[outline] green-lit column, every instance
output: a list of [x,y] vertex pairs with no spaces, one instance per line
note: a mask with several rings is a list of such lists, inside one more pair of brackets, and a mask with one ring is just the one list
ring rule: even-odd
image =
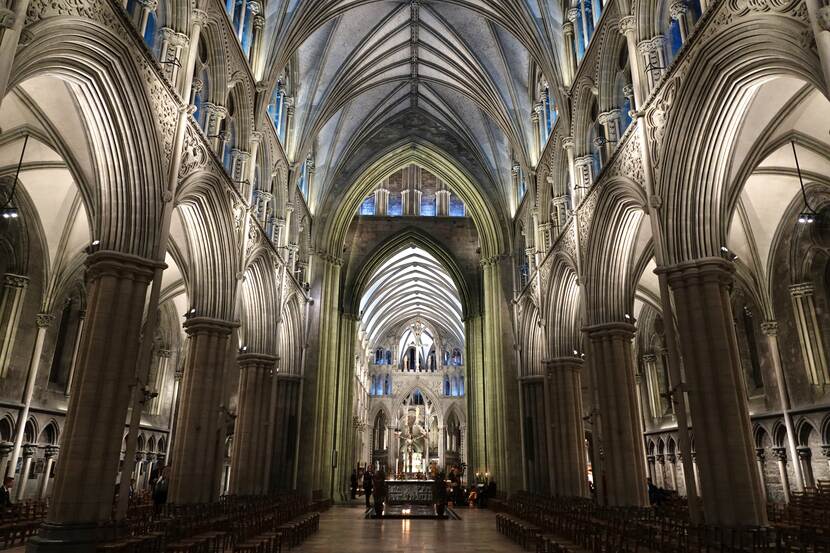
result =
[[466,373],[466,397],[468,409],[467,432],[467,450],[468,456],[465,460],[468,466],[467,477],[471,483],[474,479],[476,472],[484,472],[486,464],[485,445],[485,438],[484,385],[482,360],[483,354],[483,317],[477,313],[468,317],[465,322],[466,344],[466,356],[465,361]]
[[332,497],[337,500],[346,500],[349,496],[350,477],[354,462],[352,421],[354,394],[354,371],[355,365],[354,354],[357,326],[357,318],[351,314],[343,314],[340,318],[340,333],[339,358],[337,379],[336,432],[334,448],[337,452],[337,465],[334,471],[333,491]]
[[516,432],[520,423],[518,407],[518,386],[515,359],[510,348],[514,342],[507,298],[512,292],[502,279],[502,274],[510,274],[510,259],[506,256],[496,256],[483,262],[484,326],[484,362],[483,366],[486,421],[487,453],[488,470],[502,491],[511,492],[522,487],[520,432]]
[[304,434],[309,440],[301,440],[300,469],[298,486],[300,491],[308,493],[318,492],[328,498],[331,490],[334,436],[334,413],[336,398],[339,326],[340,316],[338,312],[341,260],[324,253],[317,253],[314,258],[310,292],[314,303],[309,315],[309,341],[306,360],[302,415]]

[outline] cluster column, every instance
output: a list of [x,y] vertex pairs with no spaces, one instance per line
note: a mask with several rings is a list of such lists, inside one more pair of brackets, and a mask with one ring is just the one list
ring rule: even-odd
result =
[[232,469],[230,487],[232,493],[243,495],[259,495],[268,492],[267,482],[261,477],[266,460],[267,429],[272,427],[268,424],[268,419],[273,373],[277,357],[271,355],[251,354],[242,354],[237,359],[240,370],[238,413],[234,435],[234,444],[231,465]]
[[209,502],[217,499],[218,489],[218,457],[220,421],[222,414],[222,388],[230,334],[235,324],[227,321],[205,317],[192,317],[183,324],[188,337],[188,349],[181,388],[181,395],[176,432],[175,449],[173,453],[169,494],[169,501],[173,503],[186,503]]
[[0,376],[5,375],[9,365],[18,327],[26,289],[28,282],[28,277],[12,274],[4,274],[3,281],[2,301],[0,299],[0,321],[4,322],[4,329],[0,337]]
[[604,472],[600,475],[599,489],[607,504],[613,506],[644,506],[648,504],[646,489],[646,471],[633,363],[632,344],[635,327],[627,323],[606,323],[585,328],[591,343],[591,361],[594,365],[603,439],[602,449],[605,456],[603,463]]
[[739,353],[736,339],[729,293],[733,280],[734,266],[723,258],[705,258],[658,270],[665,273],[674,295],[681,349],[683,355],[693,426],[695,430],[695,451],[699,465],[705,519],[707,524],[732,525],[764,525],[766,521],[766,503],[761,491],[755,456]]
[[62,442],[62,461],[58,467],[48,516],[38,535],[29,542],[29,551],[84,551],[95,548],[91,545],[106,538],[109,529],[102,525],[111,519],[113,483],[118,469],[124,428],[138,354],[140,332],[147,287],[158,264],[142,258],[112,251],[99,251],[88,256],[86,278],[88,316],[80,344],[78,359]]
[[587,497],[588,493],[586,460],[584,444],[584,433],[582,418],[581,376],[583,361],[578,358],[565,357],[545,361],[545,367],[549,381],[552,454],[551,465],[552,474],[551,485],[554,495],[566,497]]

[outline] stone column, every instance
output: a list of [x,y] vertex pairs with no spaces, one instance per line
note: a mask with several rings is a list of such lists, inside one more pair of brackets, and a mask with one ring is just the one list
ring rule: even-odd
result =
[[781,483],[785,502],[789,503],[791,499],[791,492],[788,472],[787,469],[787,452],[785,447],[776,447],[772,449],[776,458],[779,472],[779,476]]
[[9,442],[0,443],[0,469],[3,475],[7,475],[7,468],[9,460],[10,455],[13,451],[14,447],[13,443]]
[[227,321],[205,317],[192,317],[183,324],[188,337],[188,349],[182,384],[175,443],[172,459],[169,499],[170,503],[197,503],[215,501],[218,497],[219,482],[214,480],[218,474],[218,449],[225,445],[219,443],[218,432],[225,364],[227,358],[229,337],[235,324]]
[[656,484],[656,457],[653,455],[647,455],[646,460],[647,460],[648,474],[652,482]]
[[47,495],[49,479],[59,450],[58,446],[48,446],[45,451],[45,455],[46,463],[40,486],[39,499],[43,500]]
[[78,356],[86,318],[86,310],[82,310],[78,312],[78,325],[73,346],[73,353],[69,372],[64,393],[66,397],[69,396],[72,388],[72,383],[74,379],[78,362]]
[[143,38],[145,34],[149,20],[149,16],[151,12],[155,11],[158,6],[158,0],[136,0],[140,7],[137,11],[137,17],[136,26],[139,33]]
[[593,156],[589,155],[585,155],[574,159],[575,178],[573,202],[574,200],[574,208],[578,207],[586,195],[593,184],[594,178]]
[[450,200],[451,192],[447,189],[441,189],[436,192],[436,216],[449,216],[450,212]]
[[576,70],[577,63],[575,50],[574,47],[574,29],[573,22],[567,19],[563,24],[563,29],[565,52],[564,75],[563,74],[565,86],[569,86],[573,81]]
[[642,58],[644,71],[647,78],[648,88],[645,93],[647,95],[657,87],[661,81],[667,69],[666,64],[664,45],[664,36],[658,35],[649,40],[641,41],[638,45],[638,49]]
[[[22,450],[26,424],[28,420],[34,391],[36,384],[46,332],[54,320],[54,316],[46,313],[41,313],[36,316],[37,333],[34,346],[30,360],[26,383],[22,400],[23,405],[18,417],[15,432],[15,440],[9,470],[14,471]],[[16,485],[23,486],[23,482],[18,481]],[[13,472],[8,476],[14,476]]]
[[670,17],[674,20],[678,22],[682,43],[685,44],[688,38],[688,30],[686,13],[688,13],[688,6],[684,0],[675,0],[669,7]]
[[265,430],[269,428],[268,417],[272,375],[276,362],[276,356],[251,353],[240,354],[237,360],[240,369],[238,413],[234,435],[234,445],[232,450],[230,489],[231,493],[241,495],[257,495],[266,493],[265,483],[262,477],[262,469],[266,459],[265,445],[266,441]]
[[806,0],[805,2],[818,49],[819,56],[821,60],[825,86],[830,90],[830,5],[824,5],[820,6],[820,0]]
[[665,467],[665,455],[660,454],[656,456],[657,478],[657,483],[658,487],[666,488]]
[[545,366],[549,382],[551,421],[551,430],[553,474],[551,485],[554,494],[565,497],[588,497],[587,472],[584,443],[584,431],[582,417],[582,386],[581,375],[583,362],[580,358],[562,357],[546,361]]
[[804,446],[797,449],[798,459],[804,480],[804,488],[815,488],[815,483],[811,462],[812,452],[809,447]]
[[669,488],[679,492],[677,481],[677,456],[673,453],[666,454],[666,458],[669,463]]
[[219,135],[222,120],[227,116],[227,109],[222,106],[208,102],[203,102],[202,107],[205,113],[205,123],[204,125],[205,133],[210,141],[211,147],[221,160],[224,152],[225,138]]
[[388,213],[389,189],[384,186],[389,183],[386,179],[383,185],[374,191],[375,197],[375,216],[386,216]]
[[822,338],[821,328],[817,320],[814,296],[814,287],[811,282],[790,285],[790,289],[795,319],[805,367],[811,384],[820,386],[828,383],[828,366]]
[[[202,29],[208,20],[208,16],[205,11],[198,9],[194,9],[191,14],[191,22],[190,35],[188,38],[187,55],[187,59],[182,72],[180,72],[181,78],[181,87],[180,89],[181,97],[189,100],[192,105],[193,102],[192,88],[194,90],[196,84],[193,80],[193,75],[197,59],[199,43]],[[200,81],[199,90],[204,85]]]
[[542,104],[537,103],[534,106],[530,116],[534,135],[534,143],[536,146],[534,154],[536,159],[539,160],[544,149],[543,136],[540,126],[540,112],[543,108]]
[[604,128],[606,140],[603,146],[605,151],[606,159],[610,159],[619,143],[622,132],[620,125],[620,118],[621,114],[619,109],[614,109],[609,111],[598,114],[598,121]]
[[701,483],[706,524],[730,526],[743,525],[764,525],[766,521],[766,502],[760,493],[747,401],[734,326],[729,291],[733,280],[734,266],[723,258],[704,258],[657,270],[665,273],[674,297],[681,349],[683,356],[693,427],[695,431],[695,450],[700,461]]
[[828,466],[830,466],[830,445],[821,445],[821,450],[822,454],[828,462]]
[[256,6],[256,11],[254,11],[252,38],[252,45],[249,59],[252,71],[256,76],[259,72],[259,66],[261,62],[262,54],[263,32],[266,21],[264,16],[260,15],[261,7],[260,3],[252,3],[252,6]]
[[182,53],[187,45],[189,40],[188,36],[182,33],[176,32],[173,28],[166,27],[159,30],[161,41],[159,47],[158,58],[163,70],[165,76],[174,87],[178,81],[181,64]]
[[805,482],[798,459],[794,426],[792,419],[788,388],[781,361],[778,339],[778,323],[774,321],[767,321],[761,324],[761,329],[766,337],[773,363],[776,387],[778,391],[780,407],[784,420],[787,437],[787,446],[794,470],[797,489],[803,491]]
[[761,490],[764,497],[767,498],[768,496],[768,492],[766,479],[765,472],[765,450],[762,446],[756,449],[756,462],[758,469],[761,486]]
[[601,494],[610,506],[644,506],[648,504],[646,485],[646,469],[633,363],[632,344],[635,327],[628,323],[608,323],[584,328],[591,342],[591,359],[597,379],[594,384],[597,388],[605,458],[603,464],[604,471],[599,480]]
[[18,503],[24,499],[27,486],[31,469],[32,460],[37,448],[32,444],[26,444],[23,449],[23,462],[18,481],[14,490],[15,502]]
[[0,334],[0,377],[5,376],[11,361],[14,346],[27,285],[29,280],[26,276],[11,274],[4,274],[3,281],[2,299],[0,299],[0,322],[4,323],[2,334]]

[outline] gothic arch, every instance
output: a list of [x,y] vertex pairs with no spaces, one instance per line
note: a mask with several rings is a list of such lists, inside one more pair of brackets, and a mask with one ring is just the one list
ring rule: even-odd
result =
[[[94,238],[100,241],[100,249],[132,254],[152,260],[160,226],[162,183],[166,182],[164,156],[155,124],[157,117],[152,100],[145,91],[145,80],[133,63],[130,51],[110,32],[88,20],[67,17],[44,19],[26,28],[32,39],[15,55],[10,82],[11,88],[37,76],[49,76],[69,83],[82,113],[96,113],[109,115],[84,120],[85,129],[92,145],[92,166],[89,181],[95,182],[94,195],[86,197],[86,204],[93,207],[89,211]],[[125,188],[132,193],[132,202],[119,201]]]
[[[822,72],[815,56],[801,45],[800,38],[806,30],[802,22],[784,15],[753,12],[753,18],[739,19],[701,45],[686,70],[663,85],[661,105],[671,105],[657,156],[659,192],[665,203],[660,212],[666,232],[666,251],[669,264],[718,255],[727,235],[729,216],[741,187],[728,182],[729,167],[733,160],[734,138],[744,119],[752,89],[765,81],[781,75],[792,75],[822,90],[823,86],[817,79]],[[766,38],[761,44],[757,40],[758,35]]]

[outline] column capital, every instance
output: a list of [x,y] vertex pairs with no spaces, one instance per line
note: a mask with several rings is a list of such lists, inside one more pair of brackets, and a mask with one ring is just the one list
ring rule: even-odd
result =
[[258,368],[265,369],[273,369],[278,358],[274,355],[257,353],[250,353],[246,352],[238,355],[237,358],[237,363],[240,369],[254,369]]
[[156,355],[161,358],[170,358],[172,355],[173,351],[170,349],[165,348],[161,348],[156,351]]
[[574,148],[575,142],[573,136],[569,136],[562,138],[562,147],[566,150],[570,150]]
[[673,453],[670,453],[666,455],[666,459],[669,463],[674,464],[677,462],[677,455]]
[[53,315],[46,313],[40,313],[36,315],[36,324],[38,328],[46,328],[50,327],[53,322],[55,318]]
[[757,460],[764,462],[766,457],[766,452],[764,448],[760,447],[755,450]]
[[145,457],[145,454],[142,452],[136,452],[135,455],[135,462],[137,463],[143,461]]
[[633,339],[636,329],[633,324],[624,322],[611,322],[586,326],[582,329],[592,340],[601,339],[608,337],[620,337],[629,340]]
[[186,333],[190,336],[202,334],[213,334],[226,336],[231,334],[232,330],[240,326],[239,323],[214,318],[193,316],[189,318],[183,323],[183,327]]
[[194,9],[191,14],[191,20],[192,24],[203,26],[207,24],[209,17],[206,11],[199,9]]
[[787,451],[785,447],[773,447],[772,450],[773,454],[779,462],[787,463]]
[[821,30],[830,31],[830,6],[823,6],[818,8],[817,17],[817,21]]
[[670,17],[675,20],[681,19],[689,10],[689,8],[685,1],[686,0],[677,0],[672,2],[669,7]]
[[810,448],[805,446],[797,447],[796,451],[798,458],[804,461],[809,461],[812,456],[812,452]]
[[619,20],[618,29],[620,33],[626,36],[630,33],[633,34],[636,32],[637,25],[635,16],[625,16]]
[[579,14],[579,12],[578,8],[570,8],[567,12],[567,18],[572,24],[576,21]]
[[641,41],[638,45],[638,50],[643,54],[650,54],[656,52],[662,48],[664,43],[664,35],[657,35],[652,38],[648,40]]
[[6,273],[3,278],[3,284],[7,287],[24,288],[28,285],[29,279],[27,276]]
[[47,459],[56,457],[59,453],[60,447],[56,445],[50,445],[45,448],[45,456]]
[[709,257],[691,261],[683,262],[670,266],[656,269],[656,273],[664,272],[667,276],[671,288],[681,288],[715,281],[724,285],[732,284],[735,270],[734,265],[725,259],[717,257]]
[[33,457],[36,451],[37,447],[33,444],[25,444],[23,447],[23,457],[25,458],[29,458]]
[[820,446],[821,448],[822,456],[823,454],[826,458],[830,459],[830,444],[825,444]]
[[656,354],[652,353],[646,353],[641,356],[642,361],[645,363],[652,363],[656,362]]
[[566,19],[563,23],[563,32],[567,37],[567,35],[571,35],[571,37],[574,33],[574,26],[573,22],[568,19]]
[[0,444],[0,457],[4,457],[11,453],[13,451],[14,447],[13,443],[9,442],[4,442]]
[[96,280],[106,276],[118,278],[129,278],[136,281],[147,282],[151,281],[155,268],[166,268],[166,264],[130,254],[126,254],[110,250],[99,250],[88,256],[85,262],[86,266],[86,281]]
[[814,295],[815,288],[813,282],[806,282],[802,283],[799,283],[789,286],[791,296],[795,298],[802,297],[810,296]]
[[762,332],[765,336],[777,336],[778,332],[779,325],[777,321],[766,321],[760,324]]
[[557,372],[562,372],[567,371],[574,372],[578,372],[582,370],[584,363],[583,359],[576,357],[560,357],[542,361],[542,363],[547,375],[550,376]]
[[178,47],[183,47],[187,44],[189,39],[187,35],[180,33],[169,27],[162,27],[158,32],[163,39],[168,41],[171,46]]
[[254,16],[253,22],[253,26],[255,30],[259,31],[264,28],[266,21],[265,17],[259,14],[258,14]]

